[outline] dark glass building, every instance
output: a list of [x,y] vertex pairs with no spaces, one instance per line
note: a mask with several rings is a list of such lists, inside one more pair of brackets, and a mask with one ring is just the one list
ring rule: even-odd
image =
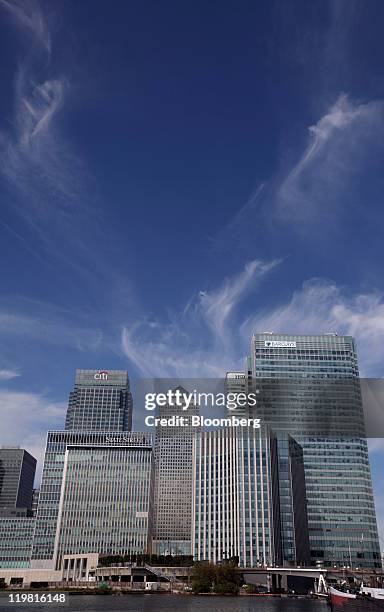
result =
[[[328,566],[381,568],[380,552],[367,445],[365,437],[363,412],[356,347],[352,337],[334,334],[314,335],[292,335],[269,333],[260,333],[252,337],[252,378],[259,394],[257,413],[276,433],[288,433],[303,447],[311,562]],[[292,530],[286,525],[289,534]]]
[[65,426],[65,430],[86,431],[130,431],[132,424],[132,407],[133,403],[127,371],[113,370],[87,370],[77,369],[76,372],[74,389],[70,394]]
[[310,551],[308,525],[306,485],[304,468],[303,449],[290,435],[281,435],[272,437],[272,468],[273,508],[275,536],[275,560],[277,564],[285,566],[310,565]]
[[0,516],[20,516],[25,515],[32,509],[32,501],[33,489],[36,467],[36,459],[25,450],[15,447],[0,447]]

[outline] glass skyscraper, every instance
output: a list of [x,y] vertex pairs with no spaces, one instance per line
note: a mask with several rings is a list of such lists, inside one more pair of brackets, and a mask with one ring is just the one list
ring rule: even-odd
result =
[[381,567],[378,537],[367,445],[365,438],[357,356],[353,337],[333,334],[315,335],[290,335],[270,333],[260,333],[252,337],[252,379],[259,393],[257,412],[276,431],[289,433],[299,442],[303,449],[308,505],[309,534],[312,563],[320,562],[326,566]]
[[36,459],[25,450],[15,447],[0,447],[0,568],[25,568],[29,567],[35,524],[35,518],[33,518],[32,506],[33,488],[36,466]]
[[36,459],[25,450],[17,447],[0,447],[0,516],[21,516],[23,512],[25,514],[32,509],[32,499],[36,465]]
[[194,438],[194,486],[193,509],[193,550],[195,559],[216,562],[238,556],[240,566],[255,566],[259,563],[266,565],[274,562],[274,545],[270,447],[270,438],[259,430],[250,430],[244,433],[238,433],[234,427],[203,432]]
[[74,389],[70,394],[65,426],[65,430],[86,431],[96,430],[103,431],[130,431],[132,424],[132,396],[127,372],[116,370],[87,370],[77,369],[76,372]]
[[144,552],[148,547],[147,541],[151,534],[151,519],[150,499],[152,483],[152,437],[144,434],[130,432],[132,419],[132,399],[127,371],[114,370],[85,370],[77,369],[74,389],[70,394],[65,426],[65,431],[48,431],[44,464],[37,511],[35,536],[33,543],[31,566],[35,568],[52,568],[58,565],[63,554],[69,553],[98,552],[112,553]]
[[28,568],[30,564],[32,545],[35,527],[35,518],[25,516],[23,517],[8,517],[0,518],[0,568]]
[[193,552],[196,560],[208,560],[216,563],[237,556],[241,567],[251,567],[273,565],[304,564],[309,562],[308,526],[305,504],[305,482],[301,447],[289,436],[278,438],[266,429],[228,427],[204,432],[194,438],[193,535]]
[[152,514],[152,463],[152,439],[148,437],[131,434],[111,445],[99,444],[85,445],[68,444],[66,449],[54,557],[59,569],[63,555],[87,553],[112,554],[132,554],[149,552],[151,544]]
[[275,460],[273,464],[272,477],[275,522],[278,522],[278,527],[274,527],[279,533],[279,537],[276,543],[276,551],[275,556],[277,564],[285,566],[310,565],[310,552],[308,526],[306,484],[304,466],[303,449],[290,435],[281,435],[274,436],[273,440]]
[[[163,418],[188,415],[189,421],[188,425],[176,427],[159,425],[156,429],[155,452],[155,489],[154,504],[155,514],[153,552],[158,554],[191,555],[192,491],[192,477],[193,467],[192,452],[193,438],[198,428],[191,426],[191,416],[199,414],[198,406],[189,406],[187,413],[180,407],[166,405],[158,408],[157,416]],[[179,387],[180,392],[186,392],[183,388]]]
[[[50,431],[48,433],[37,514],[35,535],[33,543],[31,567],[53,569],[57,561],[57,555],[68,552],[85,552],[89,552],[89,546],[93,549],[92,539],[105,552],[112,552],[119,548],[119,532],[117,525],[121,519],[122,529],[120,552],[132,550],[133,545],[137,546],[145,525],[150,526],[150,515],[143,516],[140,512],[150,512],[147,507],[151,477],[150,471],[153,441],[150,435],[134,432],[100,432]],[[109,513],[113,505],[113,513]]]

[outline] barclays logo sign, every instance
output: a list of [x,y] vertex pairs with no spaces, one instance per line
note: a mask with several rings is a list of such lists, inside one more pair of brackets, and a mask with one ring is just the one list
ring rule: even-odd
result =
[[266,348],[296,348],[296,341],[285,341],[267,340],[269,341],[265,341],[264,346]]

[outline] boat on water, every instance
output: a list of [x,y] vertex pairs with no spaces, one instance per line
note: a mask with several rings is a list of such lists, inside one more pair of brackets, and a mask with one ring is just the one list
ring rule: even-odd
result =
[[384,589],[366,587],[362,586],[358,592],[354,593],[341,591],[333,587],[329,587],[329,598],[332,611],[337,612],[341,612],[344,610],[347,612],[357,612],[361,610],[363,612],[373,612],[383,610],[384,612]]

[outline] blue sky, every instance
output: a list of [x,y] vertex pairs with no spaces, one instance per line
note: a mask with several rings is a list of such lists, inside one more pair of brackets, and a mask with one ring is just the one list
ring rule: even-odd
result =
[[[205,2],[143,2],[116,0],[109,6],[100,1],[65,2],[0,0],[0,396],[4,443],[21,443],[41,458],[45,429],[61,426],[75,367],[128,368],[131,376],[218,376],[242,363],[253,331],[320,332],[352,333],[357,339],[362,375],[382,377],[384,352],[383,205],[384,117],[383,39],[384,7],[381,1]],[[384,524],[384,508],[381,441],[374,442],[371,453],[380,522]]]

